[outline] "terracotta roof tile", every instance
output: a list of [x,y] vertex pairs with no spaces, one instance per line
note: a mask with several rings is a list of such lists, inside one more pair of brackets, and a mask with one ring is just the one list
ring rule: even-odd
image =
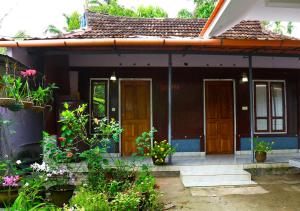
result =
[[[190,19],[168,18],[159,19],[157,18],[141,18],[121,17],[89,12],[87,14],[88,28],[82,33],[69,34],[64,38],[123,38],[146,37],[155,37],[166,38],[170,37],[187,38],[198,38],[201,30],[204,26],[207,19]],[[242,21],[221,35],[214,38],[239,39],[248,39],[271,40],[293,39],[293,38],[264,30],[263,29],[259,21]]]
[[287,36],[279,34],[274,33],[268,30],[263,29],[262,25],[261,25],[260,21],[253,21],[251,20],[245,21],[246,20],[242,21],[241,22],[217,37],[217,38],[236,39],[247,39],[268,40],[279,40],[290,39],[294,39],[294,38]]

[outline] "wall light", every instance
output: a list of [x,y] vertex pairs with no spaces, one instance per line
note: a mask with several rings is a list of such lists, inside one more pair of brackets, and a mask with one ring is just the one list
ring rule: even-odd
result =
[[110,78],[111,81],[116,81],[117,80],[115,72],[114,71]]
[[246,73],[242,73],[242,82],[244,83],[248,82],[248,78]]

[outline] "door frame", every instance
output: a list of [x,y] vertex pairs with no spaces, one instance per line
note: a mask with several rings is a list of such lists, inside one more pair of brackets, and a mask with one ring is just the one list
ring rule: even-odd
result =
[[235,79],[203,79],[203,125],[204,143],[205,153],[204,151],[205,155],[207,150],[206,147],[206,105],[205,107],[206,101],[206,94],[205,89],[206,81],[232,81],[233,95],[233,124],[234,132],[233,130],[234,142],[234,147],[233,154],[235,155],[237,151],[236,148],[236,86]]
[[[153,127],[153,113],[152,102],[153,98],[152,93],[152,78],[119,78],[118,83],[118,94],[119,92],[118,101],[118,108],[119,112],[118,116],[119,118],[119,122],[120,128],[122,125],[122,121],[121,116],[122,112],[121,99],[121,81],[149,81],[150,83],[150,88],[149,86],[150,92],[150,131]],[[122,154],[122,134],[120,134],[119,137],[119,152],[121,156]],[[151,146],[153,145],[153,141],[151,138]]]

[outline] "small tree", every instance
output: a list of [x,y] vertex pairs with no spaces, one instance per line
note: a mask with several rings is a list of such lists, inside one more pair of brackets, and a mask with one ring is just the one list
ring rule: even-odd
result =
[[138,17],[149,18],[164,18],[168,17],[168,15],[166,11],[159,7],[147,6],[149,7],[139,6],[137,10],[137,15]]
[[177,17],[180,18],[193,18],[193,16],[192,12],[191,12],[186,9],[182,9],[178,12]]
[[215,0],[195,0],[196,6],[195,10],[194,11],[194,16],[197,18],[209,18],[211,14],[215,7]]
[[65,30],[70,31],[75,30],[80,28],[81,16],[78,12],[74,11],[76,12],[74,12],[69,16],[65,14],[63,14],[66,19],[67,25],[67,29]]

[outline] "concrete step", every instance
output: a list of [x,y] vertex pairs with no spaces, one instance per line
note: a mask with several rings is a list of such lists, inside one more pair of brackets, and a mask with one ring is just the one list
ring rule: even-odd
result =
[[233,165],[219,165],[217,166],[206,166],[203,168],[193,168],[182,170],[180,172],[180,177],[185,188],[186,187],[194,187],[217,186],[231,186],[238,185],[236,186],[245,185],[252,185],[257,184],[251,180],[251,174],[240,167],[237,167]]
[[225,186],[250,186],[256,185],[258,184],[253,181],[223,181],[205,182],[201,182],[201,183],[197,181],[190,181],[192,180],[185,181],[184,179],[182,180],[184,187],[208,187]]

